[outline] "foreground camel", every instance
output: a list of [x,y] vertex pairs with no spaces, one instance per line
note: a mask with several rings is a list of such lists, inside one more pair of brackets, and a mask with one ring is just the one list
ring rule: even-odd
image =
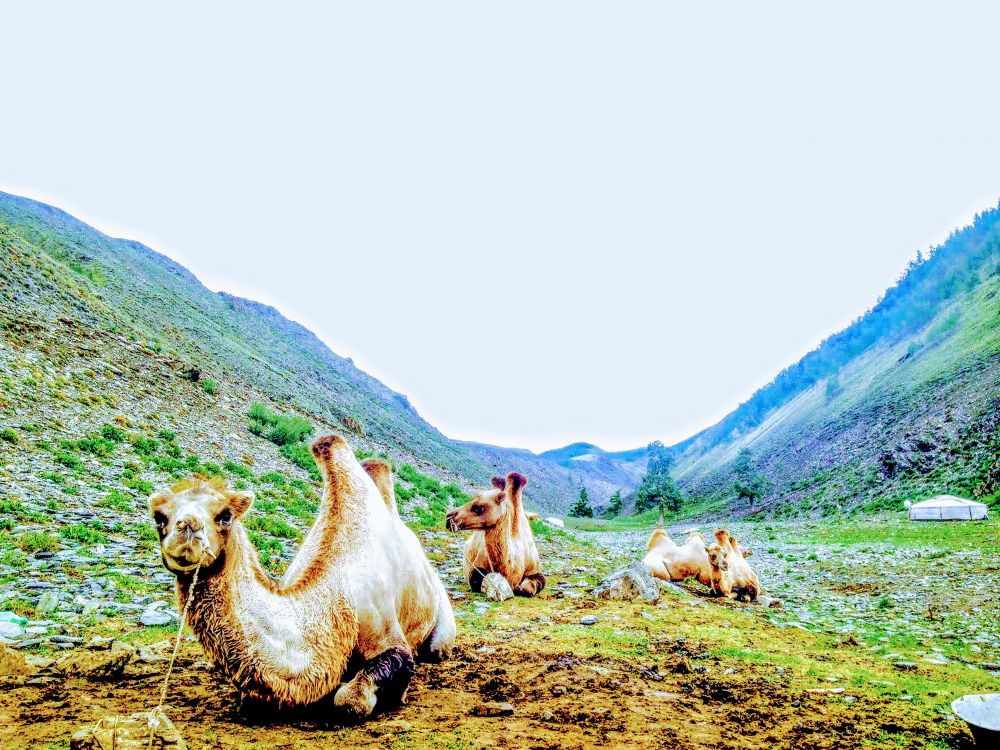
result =
[[523,491],[527,481],[523,475],[512,471],[505,477],[493,477],[493,489],[477,492],[471,502],[448,513],[447,526],[450,531],[473,530],[464,548],[464,574],[474,592],[481,592],[483,578],[494,571],[503,575],[517,595],[530,597],[539,593],[545,586],[545,577],[541,572],[539,555],[528,520],[522,506]]
[[752,602],[757,601],[761,588],[758,578],[747,561],[751,554],[750,550],[744,550],[739,544],[736,538],[721,528],[715,532],[716,542],[706,548],[712,570],[710,587],[717,595],[738,599],[745,597]]
[[[228,490],[222,481],[190,480],[152,497],[149,504],[159,533],[163,564],[175,575],[182,608],[190,600],[188,621],[210,657],[245,696],[286,705],[311,704],[334,692],[334,703],[359,716],[369,716],[376,706],[403,702],[414,670],[415,654],[432,658],[449,657],[456,632],[455,618],[445,590],[414,534],[398,519],[389,466],[379,460],[360,465],[345,440],[333,435],[317,438],[311,449],[323,475],[325,490],[316,520],[280,583],[266,574],[240,520],[251,506],[253,494]],[[192,592],[192,578],[199,565],[197,582]]]
[[652,533],[647,545],[647,553],[642,562],[650,571],[652,575],[666,581],[682,581],[688,578],[697,578],[703,585],[711,586],[712,570],[704,539],[700,532],[692,531],[684,545],[679,546],[671,538],[665,529],[657,528]]

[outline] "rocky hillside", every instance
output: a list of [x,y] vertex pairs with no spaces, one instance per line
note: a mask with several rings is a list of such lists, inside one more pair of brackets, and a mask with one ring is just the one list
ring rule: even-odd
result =
[[[276,413],[301,416],[319,430],[342,432],[362,451],[387,455],[400,464],[410,464],[428,476],[466,488],[486,482],[491,474],[516,469],[530,476],[528,501],[542,511],[561,512],[571,503],[582,480],[598,498],[616,489],[594,472],[582,477],[529,452],[466,444],[449,439],[421,418],[405,398],[330,350],[313,333],[265,305],[207,289],[188,270],[140,243],[110,238],[53,207],[0,192],[0,273],[4,282],[0,294],[0,373],[8,384],[0,405],[1,425],[18,441],[17,459],[7,457],[11,471],[38,467],[29,460],[41,444],[78,440],[121,417],[146,426],[140,433],[151,438],[160,428],[175,433],[181,450],[195,452],[218,464],[247,455],[307,476],[308,459],[299,468],[271,445],[248,432],[248,408],[257,400]],[[153,473],[145,481],[155,482],[170,478]],[[353,324],[346,312],[343,325]]]
[[[979,215],[973,224],[955,233],[926,259],[919,259],[866,315],[830,338],[714,426],[674,447],[677,458],[676,476],[687,494],[735,503],[745,511],[766,507],[775,514],[831,514],[853,509],[901,508],[903,500],[944,492],[995,500],[1000,492],[1000,208]],[[736,494],[735,460],[741,448],[751,451],[750,471],[766,490],[754,503]]]

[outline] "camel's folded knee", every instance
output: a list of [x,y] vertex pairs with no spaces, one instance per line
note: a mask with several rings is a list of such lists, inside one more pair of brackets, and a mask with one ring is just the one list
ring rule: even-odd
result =
[[541,573],[537,573],[525,577],[514,590],[515,595],[528,597],[535,596],[543,590],[546,581],[545,576]]

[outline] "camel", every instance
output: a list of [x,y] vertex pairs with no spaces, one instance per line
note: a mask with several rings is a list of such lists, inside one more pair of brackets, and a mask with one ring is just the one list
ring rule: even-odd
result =
[[311,451],[322,473],[325,488],[317,518],[280,582],[265,573],[240,519],[251,508],[253,493],[229,490],[221,480],[192,479],[150,497],[150,507],[158,531],[163,563],[176,577],[181,606],[189,605],[188,622],[208,654],[245,697],[285,706],[313,704],[333,693],[333,703],[356,716],[369,716],[376,707],[404,703],[417,656],[442,660],[450,655],[456,633],[455,619],[446,591],[415,535],[398,518],[389,465],[375,459],[361,465],[344,439],[331,434],[314,441]]
[[450,531],[473,530],[464,548],[464,574],[473,591],[481,593],[483,577],[496,571],[505,577],[516,595],[529,597],[537,595],[545,586],[545,577],[541,572],[539,555],[530,526],[522,506],[523,491],[528,479],[516,472],[511,472],[505,477],[493,477],[492,482],[493,488],[476,493],[471,502],[447,513],[447,526]]
[[695,578],[707,586],[711,586],[711,567],[704,538],[699,531],[691,531],[684,545],[677,545],[664,528],[655,528],[647,544],[647,553],[642,562],[650,571],[652,575],[666,581],[682,581],[688,578]]
[[761,589],[759,580],[747,561],[751,554],[750,550],[743,550],[735,537],[725,530],[720,529],[715,532],[716,542],[705,548],[711,564],[711,589],[718,595],[739,600],[745,596],[751,602],[757,601]]

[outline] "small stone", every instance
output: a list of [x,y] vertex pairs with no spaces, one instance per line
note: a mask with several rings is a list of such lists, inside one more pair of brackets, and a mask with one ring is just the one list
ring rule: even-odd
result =
[[44,614],[50,613],[56,609],[59,603],[59,598],[56,590],[46,590],[42,593],[36,606],[37,611]]
[[581,617],[579,621],[581,625],[590,626],[595,624],[598,622],[598,618],[594,615],[586,615]]
[[24,629],[18,624],[11,622],[4,622],[0,621],[0,636],[12,639],[17,638],[24,634]]
[[498,573],[491,573],[483,579],[481,589],[484,596],[491,601],[504,601],[513,597],[514,593],[509,583],[504,576]]
[[493,717],[510,716],[514,714],[514,709],[513,705],[507,702],[487,702],[475,706],[471,712],[472,716],[485,717]]
[[140,615],[139,622],[145,626],[160,626],[170,624],[174,620],[168,612],[159,610],[147,610]]
[[893,666],[898,669],[904,671],[915,671],[917,668],[917,663],[910,661],[897,661],[893,662]]

